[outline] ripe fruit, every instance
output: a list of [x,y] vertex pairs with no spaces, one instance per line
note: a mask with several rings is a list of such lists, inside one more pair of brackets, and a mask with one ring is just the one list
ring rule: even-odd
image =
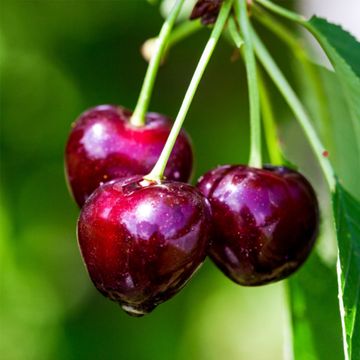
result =
[[308,256],[314,244],[317,234],[319,218],[319,211],[316,196],[313,189],[307,180],[299,173],[284,167],[273,167],[267,166],[263,169],[252,168],[245,166],[222,166],[204,175],[198,182],[198,186],[201,191],[209,200],[212,208],[214,225],[214,237],[210,252],[211,258],[226,275],[238,284],[251,286],[259,285],[283,279],[298,269]]
[[[134,127],[130,123],[131,112],[121,107],[109,105],[104,105],[93,108],[81,115],[74,125],[68,140],[65,153],[65,164],[67,180],[72,193],[80,208],[85,201],[100,184],[116,178],[138,174],[144,175],[150,172],[161,152],[171,129],[171,123],[169,119],[162,115],[154,113],[147,114],[146,124],[141,127]],[[179,136],[170,157],[165,173],[166,179],[186,182],[190,179],[192,168],[192,147],[186,134],[182,132]]]
[[82,209],[78,223],[78,240],[85,263],[92,281],[101,293],[112,300],[118,302],[127,313],[136,316],[141,316],[153,310],[156,306],[175,295],[185,284],[202,263],[206,255],[207,246],[210,235],[211,214],[209,202],[196,188],[184,183],[170,181],[150,182],[138,176],[111,181],[98,188],[87,201]]

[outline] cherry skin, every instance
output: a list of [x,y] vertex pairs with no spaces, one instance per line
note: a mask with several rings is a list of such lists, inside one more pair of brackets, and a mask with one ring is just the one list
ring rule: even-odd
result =
[[118,302],[127,313],[134,316],[141,316],[153,310],[156,306],[175,295],[186,283],[204,261],[211,230],[211,212],[209,202],[196,188],[187,184],[173,181],[149,182],[140,175],[111,181],[98,188],[86,202],[82,209],[78,222],[78,241],[84,261],[90,276],[97,289],[104,295],[114,301]]
[[277,167],[265,166],[263,170],[244,166],[230,165],[220,167],[205,174],[198,182],[198,187],[209,200],[212,208],[214,227],[214,237],[209,251],[212,259],[227,276],[238,284],[250,286],[260,285],[284,279],[299,268],[309,255],[317,236],[319,219],[319,208],[315,193],[309,182],[299,173],[284,167]]
[[[159,157],[171,129],[171,121],[163,115],[152,113],[147,114],[146,123],[143,127],[136,127],[130,124],[131,112],[121,107],[109,105],[102,105],[89,110],[81,115],[74,125],[68,139],[65,154],[65,171],[68,184],[75,200],[80,207],[96,188],[101,184],[110,180],[131,175],[140,174],[144,175],[150,172]],[[165,172],[165,177],[170,180],[187,182],[191,176],[193,159],[192,148],[189,139],[185,133],[181,132],[174,147]]]

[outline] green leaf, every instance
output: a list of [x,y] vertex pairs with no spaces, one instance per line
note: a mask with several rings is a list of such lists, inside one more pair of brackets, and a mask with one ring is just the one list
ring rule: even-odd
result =
[[[326,149],[329,153],[329,157],[339,180],[347,190],[351,192],[354,196],[360,199],[360,188],[357,181],[360,177],[360,167],[354,166],[360,157],[360,152],[358,151],[356,135],[353,130],[350,112],[344,94],[339,92],[341,85],[339,80],[335,73],[321,66],[309,62],[297,68],[297,79],[299,83],[301,91],[301,97],[312,118]],[[305,73],[310,75],[304,77]],[[297,61],[295,66],[299,65]]]
[[360,188],[358,185],[358,180],[360,177],[360,166],[354,166],[358,161],[360,157],[357,134],[353,130],[351,119],[351,114],[344,95],[339,93],[340,82],[333,72],[332,72],[318,66],[316,68],[324,88],[325,95],[327,99],[326,104],[328,115],[328,120],[326,125],[325,140],[330,154],[330,158],[335,168],[335,171],[342,185],[356,197],[360,200]]
[[360,310],[360,203],[337,182],[336,192],[333,197],[334,212],[339,246],[339,261],[338,274],[340,282],[339,286],[340,308],[342,317],[346,351],[349,359],[360,359],[360,317],[358,313]]
[[297,273],[289,279],[289,293],[290,299],[293,329],[293,342],[294,356],[296,360],[318,360],[341,359],[343,355],[341,337],[341,327],[340,316],[337,297],[337,282],[335,269],[329,267],[322,261],[318,255],[314,252],[303,268]]
[[[333,202],[339,253],[338,273],[340,310],[342,321],[345,355],[346,359],[360,359],[360,318],[356,316],[360,308],[360,204],[338,181],[333,198]],[[360,45],[355,38],[338,26],[330,23],[323,19],[313,17],[305,26],[313,33],[326,53],[333,66],[340,83],[338,93],[343,93],[348,107],[356,146],[354,150],[357,154],[355,163],[351,164],[350,169],[360,169],[360,79]],[[348,118],[336,120],[346,126]],[[354,172],[353,176],[357,177]]]
[[[319,42],[328,56],[340,81],[342,91],[345,97],[350,112],[350,116],[357,143],[357,150],[360,154],[360,77],[360,45],[352,35],[345,31],[339,26],[330,23],[323,19],[317,17],[313,17],[306,23],[306,27],[312,32]],[[360,167],[360,155],[353,167]],[[339,119],[339,121],[345,121],[348,119]]]
[[349,65],[354,73],[360,78],[360,45],[352,34],[344,30],[339,26],[329,22],[325,19],[314,16],[310,19],[309,23],[318,30],[327,41]]

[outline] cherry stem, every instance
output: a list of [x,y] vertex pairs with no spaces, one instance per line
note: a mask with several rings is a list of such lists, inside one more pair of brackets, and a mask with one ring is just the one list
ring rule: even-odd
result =
[[308,115],[301,102],[281,71],[260,39],[254,30],[252,30],[252,34],[255,52],[260,61],[274,83],[276,85],[296,117],[310,143],[322,169],[331,192],[335,190],[335,184],[336,184],[334,171],[328,158],[323,156],[324,151],[324,147],[321,142]]
[[182,126],[191,104],[201,79],[209,62],[214,50],[223,30],[232,6],[233,0],[225,0],[222,6],[216,22],[212,31],[209,39],[204,49],[197,66],[187,90],[179,111],[165,145],[157,162],[152,170],[145,178],[146,180],[153,181],[160,181],[163,177],[164,172],[169,158],[176,141],[177,137],[181,130]]
[[260,4],[264,7],[273,12],[279,15],[288,19],[296,22],[302,24],[306,22],[306,18],[301,15],[298,14],[291,11],[280,6],[275,4],[268,0],[256,0],[254,1]]
[[252,8],[256,19],[263,25],[272,32],[289,47],[296,56],[307,76],[303,77],[303,80],[309,89],[313,94],[312,96],[318,100],[313,103],[314,111],[314,120],[317,120],[317,126],[322,134],[322,138],[327,139],[327,145],[331,144],[331,136],[329,136],[329,127],[328,125],[330,117],[327,105],[325,92],[323,87],[321,84],[321,80],[318,72],[297,36],[285,26],[277,20],[278,19],[269,14],[264,12],[264,10],[255,5]]
[[[204,28],[204,27],[199,20],[188,20],[183,22],[172,31],[162,55],[162,62],[166,56],[168,51],[175,45],[183,40],[187,38],[196,32]],[[154,53],[157,37],[151,38],[146,41],[143,46],[142,51],[143,56],[146,61],[150,61]]]
[[155,81],[158,69],[172,29],[183,4],[185,0],[177,0],[164,23],[157,39],[154,52],[149,64],[135,109],[130,121],[132,125],[140,127],[144,125],[146,121],[146,115]]
[[236,21],[235,20],[233,17],[231,17],[228,22],[227,34],[228,40],[231,40],[238,49],[242,49],[240,48],[244,45],[244,41],[239,32]]
[[250,125],[251,129],[250,140],[250,149],[249,166],[262,168],[261,133],[260,99],[259,93],[256,62],[253,46],[253,43],[251,33],[251,27],[248,16],[247,9],[247,4],[246,0],[239,0],[235,2],[235,13],[238,20],[243,37],[245,42],[244,47],[244,54],[247,77],[249,93],[250,113]]
[[200,20],[187,20],[177,26],[174,30],[171,35],[168,43],[166,47],[167,50],[172,46],[185,39],[191,35],[199,30],[204,29],[204,27],[201,22]]
[[273,111],[271,104],[270,97],[266,86],[263,77],[258,73],[260,96],[262,115],[263,122],[265,131],[265,137],[267,145],[270,162],[275,165],[283,165],[283,157],[278,135],[277,130],[276,124]]

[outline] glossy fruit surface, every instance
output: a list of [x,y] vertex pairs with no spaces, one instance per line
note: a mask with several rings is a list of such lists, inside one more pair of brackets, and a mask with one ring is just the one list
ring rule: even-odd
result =
[[[67,180],[72,193],[80,208],[85,201],[99,185],[113,179],[138,174],[145,175],[150,172],[157,160],[162,150],[171,129],[171,121],[162,115],[154,113],[147,114],[146,124],[142,127],[132,126],[129,121],[131,112],[123,108],[110,105],[104,105],[93,108],[81,115],[75,123],[68,140],[65,153],[65,166]],[[174,147],[164,174],[168,180],[187,182],[191,176],[193,159],[190,141],[185,133],[181,132]]]
[[234,166],[223,166],[207,173],[199,180],[198,186],[201,191],[209,200],[212,208],[214,223],[214,237],[210,251],[211,258],[226,275],[237,283],[250,286],[263,284],[283,279],[298,269],[308,256],[314,244],[317,235],[319,219],[319,209],[315,193],[309,182],[299,173],[284,167],[273,167],[267,166],[263,169],[258,169],[236,165]]
[[98,188],[88,200],[82,209],[78,223],[78,240],[85,263],[91,278],[98,290],[107,297],[119,303],[125,311],[134,316],[140,316],[149,312],[159,304],[175,295],[185,284],[202,263],[205,257],[210,234],[211,215],[210,206],[207,200],[196,188],[184,183],[165,181],[158,183],[151,183],[138,176],[111,181]]

